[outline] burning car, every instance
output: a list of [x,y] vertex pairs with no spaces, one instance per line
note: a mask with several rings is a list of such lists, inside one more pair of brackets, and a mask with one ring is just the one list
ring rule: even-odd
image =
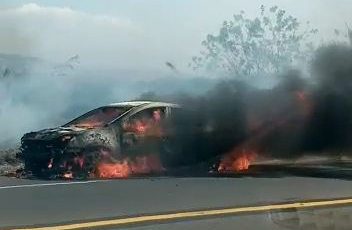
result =
[[59,127],[26,133],[21,139],[21,148],[18,156],[25,164],[25,172],[29,172],[35,175],[60,175],[64,177],[87,176],[112,177],[126,176],[134,172],[142,172],[159,171],[171,166],[192,163],[185,150],[193,148],[187,147],[197,142],[196,138],[202,137],[194,132],[201,134],[203,125],[198,119],[193,119],[189,112],[176,104],[162,102],[140,101],[131,101],[111,104],[94,109]]

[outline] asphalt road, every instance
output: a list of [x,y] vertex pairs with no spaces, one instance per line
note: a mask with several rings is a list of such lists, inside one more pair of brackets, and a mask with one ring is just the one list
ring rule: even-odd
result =
[[[195,210],[207,210],[248,206],[257,206],[280,203],[320,199],[331,199],[352,197],[352,181],[346,180],[319,178],[297,177],[288,177],[275,178],[265,177],[257,178],[253,177],[221,178],[176,178],[170,177],[156,178],[86,181],[51,181],[29,180],[4,177],[0,177],[0,228],[16,229],[15,226],[60,225],[79,222],[87,222],[136,216],[142,216],[148,214],[176,213]],[[132,223],[108,229],[182,229],[274,229],[305,229],[297,227],[308,223],[309,229],[319,229],[316,223],[313,228],[310,222],[319,221],[322,226],[327,219],[320,216],[326,217],[335,224],[335,228],[324,228],[328,229],[351,229],[349,228],[336,228],[336,222],[343,226],[352,226],[352,206],[345,205],[334,207],[301,209],[297,208],[290,209],[288,214],[278,209],[259,212],[255,211],[243,213],[212,216],[201,216],[194,218],[173,219],[160,221],[156,220],[145,223]]]

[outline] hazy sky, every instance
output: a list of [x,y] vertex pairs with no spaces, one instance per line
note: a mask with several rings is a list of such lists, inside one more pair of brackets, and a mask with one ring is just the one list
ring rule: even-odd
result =
[[290,14],[297,17],[302,21],[310,21],[316,28],[320,29],[322,38],[333,34],[333,28],[344,28],[345,21],[352,25],[352,0],[269,0],[265,1],[253,0],[122,0],[64,0],[36,1],[6,0],[0,2],[0,30],[1,34],[0,43],[0,52],[26,54],[52,60],[62,60],[79,53],[83,65],[121,69],[165,69],[165,61],[173,62],[179,69],[185,69],[192,56],[201,50],[200,44],[207,34],[217,32],[222,22],[229,19],[241,10],[245,10],[248,15],[252,17],[259,13],[259,8],[261,4],[268,6],[277,5],[285,9]]

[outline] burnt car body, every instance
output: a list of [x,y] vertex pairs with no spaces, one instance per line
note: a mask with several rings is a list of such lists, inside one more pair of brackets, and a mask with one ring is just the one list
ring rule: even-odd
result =
[[[119,159],[126,157],[132,158],[141,154],[148,154],[157,152],[160,156],[163,166],[168,167],[194,163],[206,158],[207,154],[201,153],[196,157],[188,152],[194,150],[205,136],[202,121],[189,111],[176,104],[162,102],[140,101],[132,101],[111,104],[92,110],[60,127],[26,133],[21,139],[21,150],[18,156],[25,163],[25,171],[38,175],[61,174],[68,170],[85,175],[93,170],[102,153],[108,153],[110,158]],[[152,123],[147,129],[145,124]]]

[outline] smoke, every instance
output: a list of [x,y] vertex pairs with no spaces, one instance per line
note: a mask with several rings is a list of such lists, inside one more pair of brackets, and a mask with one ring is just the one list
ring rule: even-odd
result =
[[[198,79],[193,77],[183,78],[168,74],[129,71],[115,70],[92,70],[81,68],[79,56],[75,56],[61,63],[53,63],[38,59],[14,55],[0,55],[0,134],[0,147],[4,148],[11,147],[19,142],[20,138],[24,133],[50,127],[54,127],[64,124],[75,117],[99,106],[125,100],[129,100],[143,92],[154,91],[158,93],[183,91],[198,94],[213,86],[215,80],[207,79]],[[199,84],[203,85],[201,89],[196,89]]]
[[292,70],[279,78],[283,79],[274,87],[270,89],[259,89],[242,81],[236,80],[222,80],[211,89],[204,94],[198,96],[187,94],[158,95],[154,93],[148,93],[140,95],[137,99],[152,100],[164,100],[181,104],[183,107],[192,111],[191,115],[179,117],[186,126],[183,125],[179,127],[182,133],[187,126],[192,126],[192,121],[198,121],[202,127],[204,136],[199,137],[199,131],[194,134],[198,136],[182,140],[188,143],[178,143],[187,146],[187,154],[182,155],[183,158],[188,155],[187,162],[200,160],[209,157],[215,157],[226,153],[234,148],[253,149],[267,155],[274,156],[291,155],[298,147],[299,136],[303,134],[303,126],[307,118],[307,105],[301,105],[306,103],[303,91],[306,87],[306,83],[301,76],[300,72]]
[[[342,44],[333,44],[323,46],[317,50],[312,63],[310,77],[304,76],[299,70],[288,70],[280,75],[274,77],[278,82],[274,87],[258,88],[258,83],[247,80],[215,79],[185,77],[178,73],[156,75],[152,73],[124,72],[89,71],[80,69],[80,63],[75,56],[60,64],[53,64],[38,59],[10,56],[16,61],[21,60],[21,68],[9,61],[9,55],[1,59],[1,71],[0,86],[1,90],[0,119],[0,146],[4,148],[17,143],[24,133],[31,131],[63,124],[82,113],[101,105],[133,98],[145,100],[155,100],[176,102],[193,111],[194,117],[182,117],[183,121],[199,121],[203,131],[203,136],[194,136],[188,139],[182,138],[179,142],[186,142],[188,155],[174,161],[196,161],[203,157],[211,157],[229,153],[233,148],[253,149],[260,154],[275,157],[296,157],[306,153],[327,154],[349,154],[351,149],[351,136],[352,100],[349,94],[352,88],[352,47]],[[113,77],[118,73],[122,77]]]
[[316,83],[316,90],[313,92],[314,108],[310,121],[307,126],[307,130],[305,142],[305,147],[309,149],[323,151],[333,151],[340,154],[351,152],[351,131],[352,125],[351,121],[352,117],[352,99],[350,95],[352,88],[352,46],[341,44],[332,44],[318,49],[316,57],[313,61],[312,68],[312,74]]
[[351,154],[352,140],[352,98],[350,94],[352,87],[352,48],[344,44],[332,44],[323,46],[317,50],[311,65],[311,76],[304,76],[300,71],[293,69],[289,70],[278,76],[278,84],[269,89],[260,89],[247,82],[236,80],[222,80],[214,87],[204,94],[196,96],[188,94],[173,94],[161,95],[151,92],[140,95],[137,99],[156,100],[164,100],[178,103],[189,109],[193,110],[196,117],[182,117],[183,121],[190,120],[199,120],[204,130],[210,130],[208,135],[201,137],[193,137],[183,141],[188,143],[181,143],[188,146],[188,153],[181,157],[194,162],[205,156],[214,157],[228,153],[235,149],[251,149],[264,156],[283,158],[295,158],[305,154],[328,155],[342,155]]
[[[29,131],[34,128],[42,128],[46,126],[56,124],[59,120],[60,115],[65,109],[70,98],[70,94],[74,86],[68,83],[68,79],[56,78],[51,73],[49,68],[30,64],[25,72],[12,75],[5,79],[5,77],[1,79],[0,86],[2,89],[2,94],[0,110],[0,124],[1,128],[0,135],[0,144],[7,145],[18,142],[18,137],[24,132]],[[15,72],[19,69],[11,68]]]

